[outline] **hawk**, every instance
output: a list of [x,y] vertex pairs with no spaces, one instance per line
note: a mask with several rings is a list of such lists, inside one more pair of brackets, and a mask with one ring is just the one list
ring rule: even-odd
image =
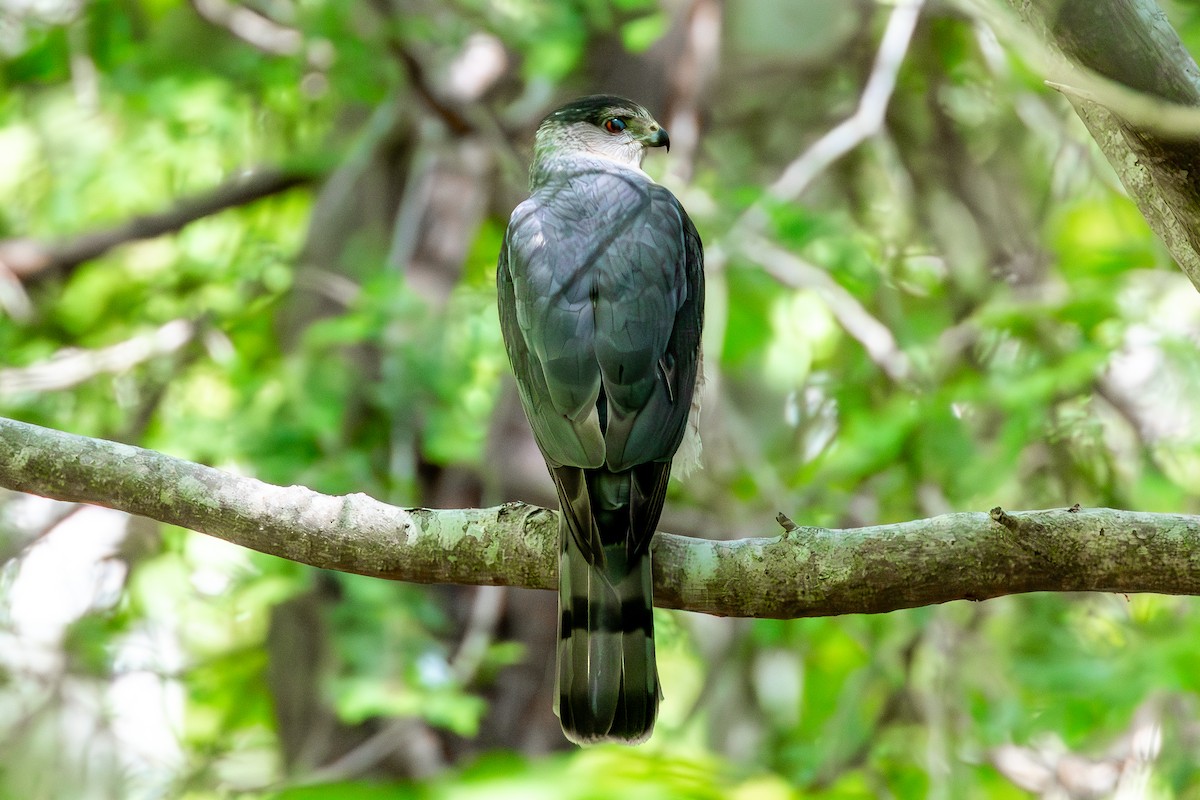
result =
[[565,735],[576,743],[645,741],[653,729],[660,695],[654,651],[650,543],[661,514],[673,460],[687,432],[699,373],[704,290],[702,245],[697,231],[677,198],[640,169],[646,148],[670,145],[667,133],[639,104],[617,96],[597,95],[577,99],[548,114],[537,130],[530,176],[531,196],[513,211],[497,263],[498,305],[503,336],[523,407],[556,488],[560,508],[559,625],[556,707]]

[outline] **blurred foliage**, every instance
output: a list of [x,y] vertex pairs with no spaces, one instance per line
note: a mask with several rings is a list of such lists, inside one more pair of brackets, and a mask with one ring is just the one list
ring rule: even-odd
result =
[[[0,238],[60,242],[160,210],[258,168],[307,168],[325,180],[191,221],[176,234],[128,243],[77,266],[15,279],[0,266],[0,369],[33,368],[64,352],[99,352],[185,319],[195,327],[189,342],[111,369],[99,365],[52,387],[0,388],[0,414],[81,434],[121,439],[275,482],[431,505],[525,498],[552,503],[539,467],[524,476],[498,329],[491,276],[507,212],[523,194],[522,172],[535,122],[557,98],[617,89],[688,117],[688,82],[698,81],[699,148],[646,162],[682,198],[710,248],[728,256],[710,268],[705,469],[673,487],[665,527],[706,536],[768,535],[778,509],[807,524],[850,527],[988,507],[1103,506],[1200,513],[1199,302],[1069,111],[983,22],[947,3],[929,5],[908,54],[882,131],[832,166],[797,203],[771,201],[764,190],[806,146],[854,110],[873,59],[889,4],[731,0],[721,4],[612,0],[452,2],[9,0],[0,7]],[[11,798],[709,798],[1024,797],[1067,756],[1114,777],[1144,753],[1142,796],[1200,798],[1200,616],[1190,598],[1031,595],[867,617],[747,622],[658,612],[665,700],[658,732],[644,748],[567,751],[561,739],[515,738],[553,725],[547,701],[529,721],[514,715],[510,675],[542,688],[553,653],[521,628],[519,598],[448,587],[420,588],[321,573],[179,530],[148,529],[110,513],[0,495],[0,798]],[[792,275],[761,253],[721,247],[749,207],[765,209],[767,237],[813,271]],[[685,59],[695,9],[720,11],[721,58],[709,77]],[[1166,8],[1190,48],[1200,53],[1200,6],[1181,2]],[[436,204],[438,182],[482,153],[486,163]],[[554,628],[550,610],[526,627]],[[498,72],[478,66],[499,51]]]

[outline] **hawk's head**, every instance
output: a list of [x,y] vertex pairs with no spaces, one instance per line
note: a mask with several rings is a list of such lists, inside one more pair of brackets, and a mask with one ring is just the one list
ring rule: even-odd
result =
[[535,161],[559,155],[574,153],[593,155],[609,159],[630,167],[640,168],[645,148],[663,146],[669,148],[669,138],[666,132],[644,107],[625,98],[609,95],[592,95],[575,100],[550,113],[542,122],[537,131],[535,149]]

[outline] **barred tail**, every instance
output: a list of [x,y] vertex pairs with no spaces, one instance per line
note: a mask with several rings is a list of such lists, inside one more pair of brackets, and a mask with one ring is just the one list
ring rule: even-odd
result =
[[582,469],[569,476],[562,467],[554,472],[563,508],[560,525],[559,637],[557,691],[557,709],[565,735],[578,744],[613,741],[635,744],[646,740],[653,730],[659,698],[653,631],[651,558],[648,547],[629,547],[631,518],[627,487],[622,494],[626,505],[615,505],[594,494],[613,496],[612,482],[619,479],[628,487],[629,474],[583,475]]

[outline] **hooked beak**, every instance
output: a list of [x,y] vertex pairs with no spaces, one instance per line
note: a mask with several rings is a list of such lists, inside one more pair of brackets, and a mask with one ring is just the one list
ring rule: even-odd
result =
[[661,127],[656,127],[646,141],[647,146],[652,147],[665,147],[668,152],[670,148],[670,140],[667,131]]

